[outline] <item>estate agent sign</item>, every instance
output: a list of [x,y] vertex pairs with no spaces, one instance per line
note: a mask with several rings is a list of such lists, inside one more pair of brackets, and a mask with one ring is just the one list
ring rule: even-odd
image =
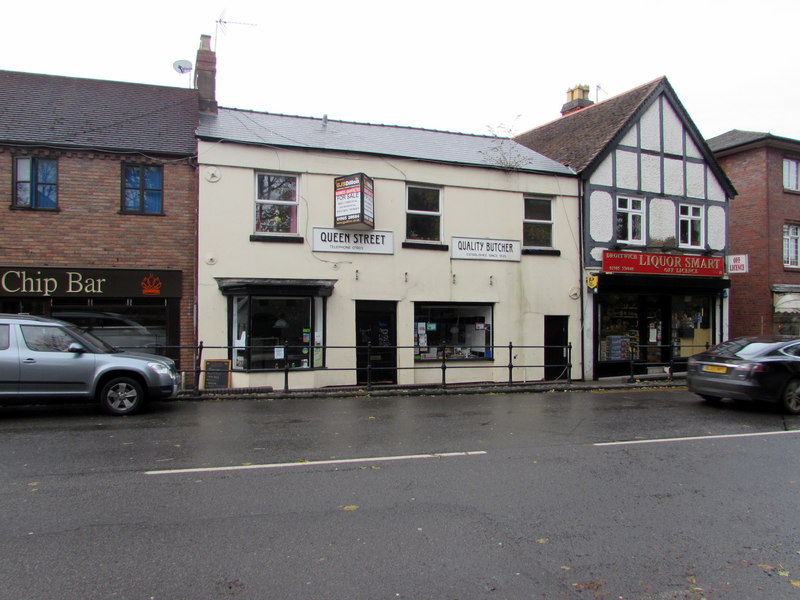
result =
[[371,178],[362,173],[358,173],[349,176],[339,177],[334,180],[334,226],[355,229],[374,229],[374,184]]
[[672,254],[661,254],[620,251],[605,251],[603,255],[603,272],[608,273],[651,274],[722,277],[725,273],[725,257],[696,256]]

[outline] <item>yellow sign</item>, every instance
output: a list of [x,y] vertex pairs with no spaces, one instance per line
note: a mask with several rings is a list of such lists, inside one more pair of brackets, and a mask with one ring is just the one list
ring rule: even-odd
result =
[[599,281],[599,277],[596,275],[589,275],[586,280],[588,288],[593,289],[595,289],[598,285]]

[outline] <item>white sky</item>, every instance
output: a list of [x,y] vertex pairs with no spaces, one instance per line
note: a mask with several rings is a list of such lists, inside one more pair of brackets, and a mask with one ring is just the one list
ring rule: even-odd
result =
[[[666,75],[703,136],[709,138],[735,128],[800,139],[800,84],[797,33],[800,22],[800,3],[796,0],[672,0],[668,2],[648,0],[410,0],[400,2],[348,0],[139,0],[135,2],[42,0],[3,3],[0,25],[0,69],[185,87],[191,86],[191,75],[177,75],[172,66],[176,59],[195,60],[200,34],[210,34],[217,53],[217,99],[221,106],[296,115],[429,128],[483,134],[514,135],[558,118],[568,88],[580,83],[592,86],[591,98],[601,100]],[[218,19],[230,22],[220,29]]]

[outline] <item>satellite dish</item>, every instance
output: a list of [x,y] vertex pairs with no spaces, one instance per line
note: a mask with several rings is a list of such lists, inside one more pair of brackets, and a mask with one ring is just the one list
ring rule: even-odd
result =
[[174,62],[173,67],[176,72],[180,74],[185,74],[190,72],[193,68],[192,63],[188,60],[181,59]]

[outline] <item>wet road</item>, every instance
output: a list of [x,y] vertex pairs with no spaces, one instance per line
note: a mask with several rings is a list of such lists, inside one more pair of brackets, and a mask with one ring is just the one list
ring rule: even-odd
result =
[[3,560],[0,564],[0,598],[160,599],[263,598],[287,599],[680,598],[800,598],[800,464],[800,420],[763,406],[707,406],[684,390],[653,390],[428,397],[157,403],[145,414],[124,419],[103,416],[90,407],[0,408],[0,463]]

